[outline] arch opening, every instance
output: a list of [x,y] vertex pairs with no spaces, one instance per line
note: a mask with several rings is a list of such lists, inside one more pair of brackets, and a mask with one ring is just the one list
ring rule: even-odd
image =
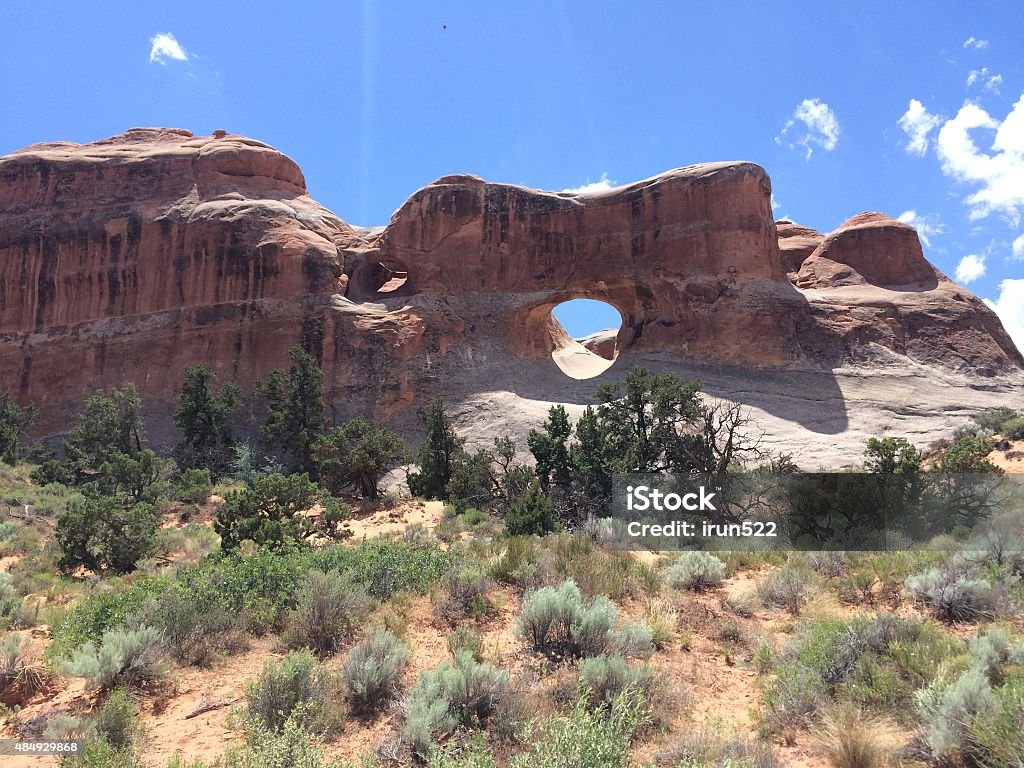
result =
[[560,303],[552,308],[549,321],[552,345],[552,359],[562,372],[571,378],[582,380],[596,377],[612,366],[618,356],[619,350],[618,337],[624,321],[620,311],[607,302],[593,299],[572,299]]
[[409,272],[405,265],[395,261],[379,261],[373,268],[374,281],[380,284],[376,288],[376,292],[380,294],[392,293],[400,289],[408,282]]

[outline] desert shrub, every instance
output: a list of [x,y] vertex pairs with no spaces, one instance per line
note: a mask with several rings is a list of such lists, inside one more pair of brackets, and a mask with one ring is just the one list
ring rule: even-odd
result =
[[0,700],[10,703],[29,698],[44,687],[47,676],[46,668],[32,660],[29,640],[17,634],[10,634],[0,641]]
[[953,623],[971,622],[994,616],[997,604],[992,586],[986,581],[950,567],[930,569],[907,579],[905,589],[911,598],[929,608],[939,619]]
[[468,568],[450,572],[444,580],[444,591],[437,607],[438,613],[443,620],[453,626],[471,617],[478,619],[491,612],[492,608],[488,595],[493,589],[493,582],[478,568]]
[[609,704],[594,711],[585,697],[580,697],[568,713],[545,718],[534,724],[530,738],[533,748],[511,760],[510,768],[577,768],[582,765],[591,768],[627,768],[631,765],[630,742],[634,734],[650,722],[650,714],[642,695],[628,690]]
[[679,612],[667,600],[656,598],[647,601],[645,612],[645,620],[647,625],[651,630],[651,643],[657,649],[664,649],[671,641],[676,632],[679,622]]
[[607,597],[600,594],[585,604],[581,592],[573,581],[567,581],[558,587],[545,587],[528,594],[525,599],[517,623],[519,633],[535,651],[555,656],[585,657],[598,655],[608,650],[619,611]]
[[761,636],[757,638],[753,655],[753,663],[759,674],[767,674],[773,667],[775,662],[776,654],[775,645],[770,636]]
[[1016,417],[1008,419],[1002,423],[999,430],[1005,438],[1013,440],[1019,440],[1024,439],[1024,416],[1016,416]]
[[570,636],[573,648],[573,655],[584,657],[596,656],[605,652],[615,639],[612,635],[619,612],[617,607],[606,596],[598,595],[578,614],[577,619],[570,626]]
[[635,621],[624,624],[619,628],[611,631],[607,636],[607,645],[609,649],[628,658],[648,658],[654,650],[654,632],[648,624],[640,621]]
[[811,568],[816,572],[828,577],[836,577],[844,575],[847,569],[846,556],[845,552],[837,551],[816,551],[808,553],[808,562]]
[[967,743],[965,751],[970,759],[981,765],[997,768],[1017,768],[1024,753],[1024,731],[1021,727],[1021,714],[1024,710],[1024,678],[1019,675],[995,691],[995,706],[978,713],[970,719],[967,731]]
[[332,730],[343,720],[343,714],[337,707],[335,695],[336,679],[308,650],[290,652],[284,659],[268,661],[256,681],[248,686],[245,695],[250,718],[259,725],[273,731],[281,731],[289,720],[293,720],[310,733],[323,734]]
[[972,719],[996,711],[996,697],[983,670],[975,667],[970,669],[952,683],[941,677],[918,693],[918,706],[925,723],[925,734],[928,745],[934,758],[941,758],[962,750],[966,746],[969,724]]
[[481,661],[483,657],[483,639],[480,634],[467,627],[463,626],[446,633],[447,648],[454,658],[461,651],[468,651],[476,661]]
[[583,598],[577,586],[572,582],[566,581],[559,587],[544,587],[528,594],[524,600],[522,610],[517,621],[519,632],[534,650],[542,652],[555,652],[561,649],[568,649],[571,642],[571,628],[578,620],[583,611]]
[[667,581],[673,588],[701,591],[719,586],[725,576],[725,564],[712,554],[704,552],[683,552],[669,569],[667,575]]
[[52,629],[52,641],[46,652],[49,658],[68,658],[76,648],[88,642],[98,643],[107,630],[123,627],[130,619],[136,616],[149,604],[169,589],[171,582],[165,578],[144,577],[136,580],[126,588],[113,591],[98,592],[84,598],[67,611]]
[[[223,768],[343,768],[337,760],[326,761],[320,740],[310,735],[301,718],[293,715],[285,721],[280,728],[271,729],[256,723],[249,723],[245,745],[230,750],[223,756]],[[220,765],[219,761],[211,766],[193,764],[190,768],[213,768]],[[167,768],[179,768],[170,764]]]
[[897,753],[899,746],[899,735],[891,725],[882,719],[871,716],[853,707],[843,706],[824,716],[816,738],[818,750],[833,768],[886,768],[898,764]]
[[427,756],[437,734],[453,731],[457,726],[472,727],[484,726],[509,691],[509,674],[488,663],[477,663],[467,651],[458,654],[453,662],[444,662],[433,670],[423,673],[410,692],[406,708],[406,719],[401,732],[401,738],[418,755]]
[[64,759],[61,764],[62,768],[137,768],[141,765],[140,756],[137,750],[133,749],[118,751],[103,738],[93,738],[86,741],[83,749],[76,755]]
[[384,705],[392,691],[396,688],[409,657],[409,648],[387,629],[381,628],[371,633],[353,648],[346,660],[341,673],[341,678],[353,708],[357,711],[368,712]]
[[723,602],[723,605],[736,615],[742,618],[752,618],[757,607],[754,594],[750,591],[743,591],[726,597]]
[[352,637],[368,614],[371,606],[370,598],[366,591],[355,584],[348,574],[312,570],[308,572],[306,584],[298,594],[296,607],[288,614],[288,627],[284,639],[289,648],[307,647],[323,658],[335,653],[348,638]]
[[790,565],[780,569],[770,572],[758,583],[757,590],[761,602],[768,608],[777,607],[783,608],[796,615],[806,603],[814,582],[812,575],[799,567]]
[[696,768],[774,768],[781,763],[776,756],[770,743],[739,737],[724,737],[708,732],[702,732],[685,735],[676,743],[659,751],[655,758],[657,765],[668,766],[684,766]]
[[206,666],[222,652],[232,654],[244,648],[245,644],[236,616],[219,604],[206,600],[198,600],[197,596],[176,585],[162,593],[158,599],[153,599],[140,611],[139,618],[143,623],[160,631],[164,648],[169,655],[177,661],[191,665]]
[[489,575],[498,583],[523,587],[531,586],[537,569],[541,547],[539,541],[531,537],[509,537],[500,542],[500,549],[491,559],[488,566]]
[[140,741],[142,728],[136,715],[134,703],[125,689],[120,688],[113,691],[96,711],[92,719],[92,725],[96,734],[118,751],[125,751]]
[[163,653],[160,633],[152,627],[141,626],[135,629],[112,629],[104,632],[98,646],[90,641],[75,651],[64,667],[64,671],[72,676],[85,678],[89,684],[107,690],[119,685],[139,685],[158,679],[163,671]]
[[610,702],[623,692],[629,690],[640,693],[649,700],[654,683],[654,670],[647,665],[631,666],[623,655],[616,654],[609,656],[602,655],[586,659],[580,664],[578,681],[580,686],[588,697],[592,705],[597,705]]
[[431,753],[426,768],[498,768],[494,755],[488,750],[485,740],[480,735],[476,735],[463,744],[452,744],[434,749]]
[[173,497],[181,501],[197,504],[206,502],[213,490],[213,484],[210,470],[205,468],[201,469],[192,468],[184,470],[173,487]]

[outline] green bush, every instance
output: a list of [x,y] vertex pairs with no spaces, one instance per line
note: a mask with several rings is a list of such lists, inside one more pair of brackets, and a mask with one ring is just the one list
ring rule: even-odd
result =
[[980,429],[986,432],[990,435],[999,432],[1003,429],[1006,422],[1020,417],[1022,415],[1013,409],[1004,406],[985,410],[975,415],[972,420]]
[[192,468],[183,471],[174,486],[173,493],[175,498],[181,501],[197,504],[206,502],[213,491],[213,484],[210,470],[205,468],[200,469]]
[[1019,440],[1024,439],[1024,415],[1009,419],[1001,424],[1000,431],[1006,439]]
[[161,635],[164,647],[169,655],[177,661],[190,665],[203,666],[210,664],[222,651],[230,654],[242,649],[244,645],[237,616],[223,606],[209,600],[197,599],[197,595],[188,591],[180,585],[175,585],[152,600],[141,610],[139,616],[142,622],[157,629]]
[[97,735],[104,740],[117,751],[122,752],[131,748],[141,741],[142,729],[135,712],[134,704],[126,690],[120,688],[113,691],[96,711],[92,719],[92,724]]
[[[271,729],[256,723],[250,723],[247,732],[245,745],[228,751],[223,760],[223,768],[343,768],[337,760],[325,761],[322,746],[318,738],[307,730],[302,718],[296,714],[286,719],[280,728]],[[206,766],[194,764],[188,768],[207,768]],[[168,768],[178,768],[171,764]]]
[[409,651],[406,645],[386,629],[381,628],[373,632],[352,649],[342,669],[341,677],[348,694],[348,699],[356,711],[368,712],[382,707],[396,688],[409,657]]
[[215,531],[221,536],[222,548],[227,551],[234,550],[245,540],[250,540],[260,547],[283,548],[304,540],[316,531],[313,518],[304,513],[318,503],[328,506],[336,506],[338,500],[333,500],[304,474],[284,475],[276,473],[257,477],[251,485],[229,495],[224,505],[218,510],[214,524]]
[[452,656],[456,657],[460,651],[468,651],[476,661],[481,661],[483,657],[483,639],[480,634],[467,627],[463,626],[446,633],[446,641],[448,649]]
[[614,699],[608,706],[593,710],[584,696],[580,697],[568,714],[548,717],[534,724],[531,736],[532,748],[511,761],[510,768],[629,768],[632,764],[630,752],[630,742],[635,733],[650,722],[649,708],[638,693],[628,691]]
[[508,693],[509,675],[490,664],[476,662],[470,653],[463,651],[457,654],[454,662],[444,662],[433,670],[423,673],[409,694],[405,723],[401,733],[402,740],[418,755],[427,756],[437,734],[452,731],[456,726],[477,727],[484,726]]
[[267,662],[256,681],[249,685],[245,694],[250,717],[260,726],[273,731],[281,731],[291,719],[311,734],[323,735],[337,727],[343,718],[343,713],[338,709],[335,696],[336,682],[334,675],[307,650],[290,652],[283,660]]
[[136,629],[114,629],[105,631],[98,646],[90,641],[73,653],[70,660],[64,666],[64,671],[72,676],[85,678],[90,685],[108,690],[118,685],[138,685],[155,680],[162,675],[163,654],[160,633],[151,627],[142,626]]
[[135,581],[127,588],[90,595],[67,611],[52,629],[52,640],[47,650],[47,657],[57,659],[70,657],[75,649],[89,642],[98,643],[106,631],[123,627],[129,619],[137,615],[151,603],[158,600],[171,586],[172,582],[165,578],[142,578]]
[[505,524],[507,533],[512,536],[531,535],[543,535],[553,532],[557,529],[557,522],[553,512],[551,499],[538,483],[534,481],[526,492],[513,502],[505,517]]
[[142,502],[127,507],[119,498],[107,496],[79,498],[70,502],[66,511],[58,517],[54,538],[63,553],[59,565],[65,572],[83,566],[95,572],[107,570],[123,573],[134,571],[139,561],[152,556],[156,551],[156,536],[159,523],[159,514],[153,506]]
[[297,606],[289,614],[285,642],[290,648],[307,647],[321,657],[332,655],[350,638],[354,635],[367,616],[371,607],[370,597],[362,587],[356,585],[349,574],[311,570],[308,574],[304,585],[297,597]]
[[667,580],[670,586],[677,589],[686,589],[694,591],[701,591],[719,586],[725,577],[725,564],[712,554],[704,552],[684,552],[670,567],[667,574]]
[[625,691],[635,691],[641,693],[645,699],[650,700],[655,678],[653,669],[647,665],[635,666],[629,665],[624,656],[616,654],[609,656],[602,655],[586,659],[579,666],[579,684],[588,697],[592,705],[608,704]]
[[492,608],[488,595],[493,590],[494,584],[479,568],[467,568],[462,570],[450,572],[444,581],[444,592],[438,605],[438,612],[441,618],[452,626],[471,618],[479,619],[491,612]]

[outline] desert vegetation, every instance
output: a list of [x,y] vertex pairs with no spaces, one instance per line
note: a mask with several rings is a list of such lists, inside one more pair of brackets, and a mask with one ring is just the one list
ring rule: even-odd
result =
[[[771,479],[795,474],[791,458],[768,453],[744,409],[706,399],[697,383],[634,368],[618,386],[602,386],[576,421],[556,405],[522,450],[503,435],[486,448],[468,448],[440,400],[424,410],[424,439],[414,450],[389,429],[360,419],[329,425],[321,399],[317,361],[297,347],[287,363],[250,393],[222,385],[206,365],[188,369],[175,413],[179,442],[164,456],[147,442],[141,397],[131,385],[90,395],[56,454],[28,439],[35,409],[0,395],[0,483],[7,512],[0,524],[0,694],[7,738],[79,738],[84,750],[65,762],[80,766],[386,766],[598,768],[806,765],[869,768],[906,764],[1014,768],[1024,756],[1024,511],[1015,486],[956,485],[961,475],[1000,477],[992,452],[1018,437],[1022,415],[1008,409],[980,413],[947,441],[921,450],[902,438],[870,439],[861,470],[835,479],[825,517],[813,506],[788,534],[827,543],[827,528],[863,529],[865,508],[911,509],[897,546],[653,552],[623,550],[608,517],[614,476],[621,473],[699,473],[727,486],[737,474]],[[956,513],[939,514],[917,502],[938,491],[957,497]],[[744,489],[726,499],[726,520],[745,520]],[[407,490],[396,494],[383,478],[407,465]],[[393,532],[374,536],[363,521],[397,519]],[[774,479],[757,492],[780,493]]]

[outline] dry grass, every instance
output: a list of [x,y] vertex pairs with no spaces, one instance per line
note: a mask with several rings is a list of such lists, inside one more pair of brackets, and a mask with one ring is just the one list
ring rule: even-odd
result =
[[897,754],[900,744],[897,731],[889,721],[867,715],[856,707],[842,704],[823,718],[820,731],[816,740],[818,750],[833,768],[889,768],[897,764]]

